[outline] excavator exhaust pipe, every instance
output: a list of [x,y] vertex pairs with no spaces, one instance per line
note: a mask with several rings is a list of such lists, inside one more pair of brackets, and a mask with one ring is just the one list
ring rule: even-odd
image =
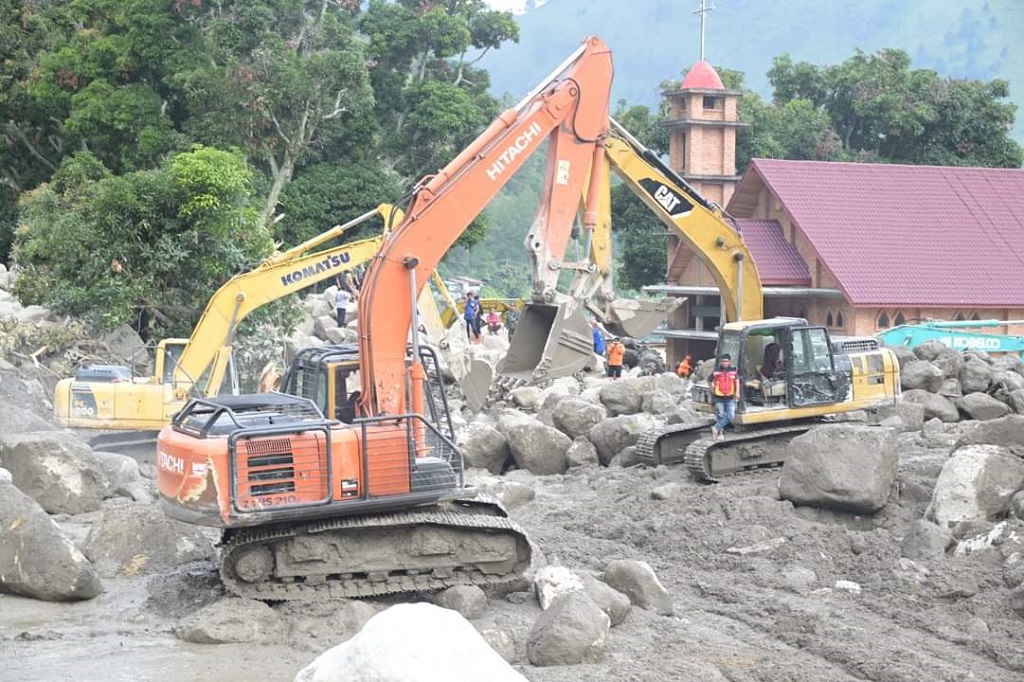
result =
[[608,303],[604,311],[604,326],[612,335],[622,337],[642,338],[651,334],[681,303],[683,299],[673,298],[662,298],[649,300],[625,299],[616,299]]
[[581,303],[573,299],[559,304],[527,304],[516,327],[508,352],[497,367],[497,373],[503,377],[533,383],[539,383],[574,374],[586,368],[593,361],[593,340],[592,333]]

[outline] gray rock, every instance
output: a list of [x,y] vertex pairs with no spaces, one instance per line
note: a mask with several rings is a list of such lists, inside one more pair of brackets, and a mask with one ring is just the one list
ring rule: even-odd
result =
[[642,410],[643,397],[650,389],[652,381],[646,377],[625,379],[609,382],[600,389],[600,399],[607,409],[610,416],[627,415],[638,413]]
[[687,392],[688,383],[682,379],[673,372],[656,375],[653,379],[653,389],[663,391],[677,399],[680,399],[686,396]]
[[148,356],[145,343],[134,329],[125,323],[99,337],[100,342],[104,343],[113,355],[132,365],[136,375],[146,375],[149,363]]
[[94,568],[64,532],[33,499],[14,486],[6,470],[0,470],[0,515],[0,591],[48,601],[66,601],[90,599],[99,595],[103,590],[102,584]]
[[891,429],[850,424],[833,424],[816,427],[792,440],[789,453],[779,481],[779,496],[794,503],[857,513],[874,513],[887,504],[899,470],[899,453],[897,447],[897,434]]
[[512,631],[508,629],[494,625],[491,625],[480,630],[480,635],[486,643],[508,663],[513,663],[516,659],[517,655],[516,650],[516,639]]
[[373,616],[353,638],[324,652],[295,676],[295,682],[320,682],[338,680],[350,682],[421,682],[425,679],[446,680],[485,680],[489,682],[527,682],[484,639],[469,622],[455,611],[424,603],[395,605]]
[[136,484],[140,484],[142,479],[138,463],[135,459],[117,453],[98,451],[94,451],[93,455],[99,463],[107,477],[108,485],[108,496],[118,495],[128,497],[132,497],[131,489],[135,489]]
[[984,393],[974,392],[957,399],[955,403],[958,409],[972,419],[982,421],[997,419],[1008,415],[1011,410],[1008,405]]
[[919,389],[915,389],[902,392],[901,401],[920,404],[924,407],[924,419],[937,418],[944,422],[949,423],[959,421],[959,412],[953,401],[945,397]]
[[932,559],[943,556],[948,548],[953,544],[954,540],[952,534],[948,528],[944,528],[924,520],[917,520],[910,525],[901,545],[901,556],[914,560]]
[[116,503],[109,503],[98,520],[93,524],[84,542],[83,551],[103,576],[132,575],[156,573],[193,561],[213,558],[215,549],[209,538],[197,527],[167,518],[158,508],[152,505],[141,505],[117,499]]
[[815,572],[803,566],[796,565],[787,568],[783,573],[783,577],[787,588],[794,592],[802,594],[811,591],[816,583],[817,577]]
[[956,449],[943,466],[934,489],[932,499],[926,512],[926,518],[941,526],[947,527],[975,519],[993,519],[1005,515],[1009,510],[1013,495],[1024,487],[1024,461],[1014,456],[1005,448],[995,445],[966,445]]
[[960,372],[960,383],[964,394],[987,391],[991,382],[992,370],[991,366],[982,360],[976,359],[972,359],[965,362]]
[[533,590],[537,597],[538,602],[543,610],[548,609],[558,598],[570,593],[584,590],[584,585],[580,577],[567,567],[555,565],[548,565],[540,568],[535,572],[533,580]]
[[589,434],[590,441],[595,445],[601,464],[607,466],[613,457],[627,447],[635,445],[641,433],[648,429],[653,425],[648,416],[644,415],[624,415],[609,418],[596,425]]
[[912,350],[917,358],[924,361],[931,361],[939,357],[950,349],[939,341],[935,340],[931,340],[915,346]]
[[659,415],[665,415],[675,412],[677,405],[677,398],[665,391],[661,390],[654,390],[644,394],[642,401],[642,411],[650,414]]
[[595,604],[609,617],[612,628],[621,623],[628,615],[631,609],[630,599],[624,594],[592,576],[587,575],[580,576],[585,591]]
[[893,351],[896,355],[901,369],[910,363],[921,359],[908,347],[903,345],[889,346],[884,346]]
[[909,432],[912,431],[919,431],[923,428],[925,411],[923,405],[916,403],[900,400],[894,405],[888,404],[879,408],[878,413],[879,419],[882,420],[895,416],[899,418],[902,425],[901,430]]
[[1024,389],[1024,376],[1008,369],[1001,368],[997,369],[993,368],[992,383],[1008,393],[1017,390]]
[[938,391],[944,378],[942,371],[930,362],[919,360],[909,364],[901,369],[901,384],[905,390],[921,389],[934,393]]
[[954,377],[949,378],[945,378],[937,392],[939,395],[947,397],[954,398],[962,396],[963,392],[958,378]]
[[1010,392],[1007,397],[1007,404],[1011,407],[1015,414],[1024,415],[1024,389],[1016,390]]
[[1012,589],[1024,584],[1024,555],[1017,554],[1015,560],[1008,560],[1003,569],[1003,578],[1006,585]]
[[934,366],[939,369],[944,378],[957,378],[965,361],[961,353],[953,349],[945,348],[936,358],[931,361]]
[[643,561],[627,560],[616,560],[609,563],[604,569],[603,582],[626,595],[633,604],[645,609],[652,610],[662,615],[672,615],[674,610],[671,597],[661,584],[650,565]]
[[1009,607],[1019,616],[1024,618],[1024,586],[1019,586],[1011,592],[1009,599]]
[[664,501],[669,501],[677,499],[680,495],[682,491],[682,486],[677,482],[669,482],[656,487],[651,492],[651,498],[655,500]]
[[324,314],[314,317],[314,321],[313,334],[320,339],[325,340],[329,339],[327,330],[337,328],[337,322],[336,315],[332,314]]
[[495,474],[500,474],[511,458],[511,453],[506,436],[492,426],[481,424],[474,424],[462,432],[459,439],[466,467],[483,468]]
[[184,641],[201,644],[250,643],[275,643],[284,634],[285,626],[283,619],[269,606],[261,601],[237,598],[226,598],[209,605],[184,619],[174,630],[175,636]]
[[598,662],[603,659],[611,620],[590,598],[585,592],[573,592],[559,598],[539,616],[527,638],[526,651],[528,660],[535,666],[556,666]]
[[609,466],[616,466],[625,468],[634,466],[640,463],[634,444],[624,448],[618,453],[615,456],[609,464]]
[[572,439],[588,435],[591,429],[607,417],[607,410],[602,406],[592,404],[578,398],[567,397],[558,402],[552,413],[553,425]]
[[487,603],[487,596],[480,587],[468,585],[457,585],[444,590],[436,596],[436,602],[438,606],[458,611],[465,619],[472,620],[482,617],[486,611]]
[[1020,357],[1016,355],[1011,355],[1007,354],[995,359],[992,364],[992,368],[994,372],[1002,370],[1012,372],[1024,377],[1024,360]]
[[600,464],[596,448],[590,441],[585,438],[576,438],[566,453],[566,457],[569,468],[573,468],[587,466],[596,466]]
[[985,444],[998,445],[1006,448],[1016,456],[1024,458],[1024,415],[1009,415],[1002,418],[988,421],[978,424],[974,429],[960,437],[956,442],[956,447],[974,444]]
[[97,510],[107,493],[109,485],[106,475],[90,448],[70,432],[51,431],[0,435],[0,464],[11,472],[15,485],[38,502],[49,513],[77,514]]
[[536,495],[535,491],[529,486],[522,483],[501,478],[488,478],[473,482],[481,491],[497,499],[506,509],[512,509],[533,500]]
[[1024,519],[1024,489],[1022,491],[1015,493],[1011,499],[1011,506],[1010,511],[1013,516],[1019,519]]
[[993,359],[987,352],[979,350],[971,350],[962,352],[965,362],[969,361],[972,359],[979,360],[990,366],[993,364]]
[[34,413],[18,405],[6,403],[0,403],[0,438],[7,435],[45,431],[57,431],[56,427]]
[[568,468],[566,453],[572,442],[570,438],[556,429],[532,420],[514,425],[505,432],[512,456],[518,467],[528,470],[537,475],[563,474]]
[[535,386],[522,386],[512,390],[510,394],[515,404],[524,409],[532,410],[537,408],[541,393],[541,389]]

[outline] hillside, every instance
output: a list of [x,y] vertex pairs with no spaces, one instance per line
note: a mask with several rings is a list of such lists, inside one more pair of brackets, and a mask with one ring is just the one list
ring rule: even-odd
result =
[[[765,75],[774,57],[787,52],[795,59],[821,65],[839,63],[851,56],[856,48],[871,52],[884,48],[901,48],[911,56],[914,68],[931,68],[944,77],[1009,80],[1014,101],[1021,107],[1014,137],[1024,143],[1024,44],[1018,38],[1024,30],[1024,4],[1016,0],[953,0],[939,4],[931,0],[863,0],[857,3],[792,0],[786,3],[767,3],[762,0],[717,0],[707,22],[706,59],[715,65],[744,71],[748,85],[767,97],[771,92]],[[494,93],[524,94],[574,49],[585,35],[598,34],[613,47],[616,65],[615,98],[654,106],[659,100],[659,82],[676,77],[699,58],[699,24],[692,12],[698,0],[641,0],[629,3],[618,0],[550,0],[515,17],[521,26],[521,42],[487,55],[481,63],[491,72]]]

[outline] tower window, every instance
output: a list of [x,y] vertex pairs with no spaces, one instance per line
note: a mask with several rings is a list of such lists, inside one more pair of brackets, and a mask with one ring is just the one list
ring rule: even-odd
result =
[[886,329],[891,326],[889,317],[887,313],[883,311],[879,315],[877,319],[877,328],[882,329]]
[[719,108],[717,104],[720,99],[716,97],[712,96],[703,96],[703,108],[706,110],[711,110]]

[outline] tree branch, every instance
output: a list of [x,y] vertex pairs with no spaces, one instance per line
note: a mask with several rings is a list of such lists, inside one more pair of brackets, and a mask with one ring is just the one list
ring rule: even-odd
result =
[[56,166],[52,163],[39,152],[28,138],[24,131],[15,124],[9,122],[5,127],[10,131],[23,143],[30,153],[33,156],[47,167],[51,171],[56,171]]

